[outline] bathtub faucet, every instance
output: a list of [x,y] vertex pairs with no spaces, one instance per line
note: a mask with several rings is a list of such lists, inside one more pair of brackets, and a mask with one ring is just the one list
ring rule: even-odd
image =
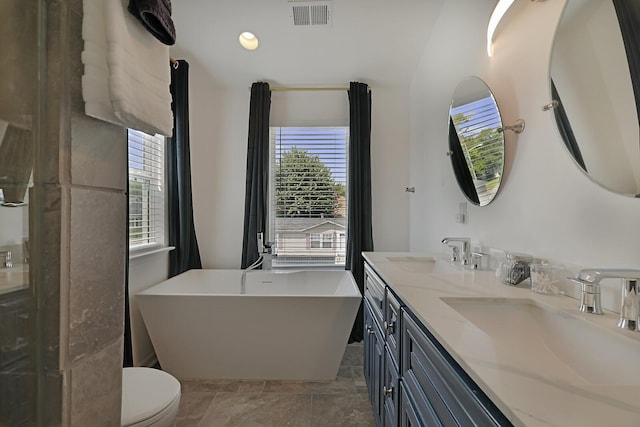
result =
[[274,257],[278,255],[273,253],[273,248],[276,244],[273,242],[264,242],[261,254],[262,259],[263,257],[262,268],[264,270],[272,270],[272,262]]

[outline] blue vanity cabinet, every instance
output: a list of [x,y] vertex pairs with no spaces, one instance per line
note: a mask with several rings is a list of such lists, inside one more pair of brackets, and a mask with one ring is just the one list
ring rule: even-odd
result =
[[364,344],[365,350],[364,371],[377,425],[387,427],[394,427],[398,425],[399,391],[399,362],[400,304],[398,299],[391,293],[382,280],[369,266],[365,264],[365,333]]
[[413,404],[412,411],[424,425],[432,425],[434,413],[442,426],[508,426],[512,425],[500,411],[423,325],[419,324],[407,310],[402,308],[402,369],[401,378],[413,399],[407,399],[409,404]]
[[365,333],[364,344],[365,350],[364,371],[377,426],[389,427],[400,426],[446,427],[473,426],[483,427],[512,425],[509,421],[411,311],[393,289],[393,284],[384,282],[369,264],[365,263],[365,298],[364,311]]

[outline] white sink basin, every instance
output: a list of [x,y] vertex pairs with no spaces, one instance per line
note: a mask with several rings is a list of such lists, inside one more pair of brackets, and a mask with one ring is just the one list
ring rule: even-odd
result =
[[638,363],[640,352],[640,342],[624,335],[607,329],[554,308],[542,305],[531,299],[489,298],[442,298],[443,301],[488,335],[495,349],[496,359],[517,366],[524,365],[543,376],[574,384],[633,385],[640,385],[640,371]]

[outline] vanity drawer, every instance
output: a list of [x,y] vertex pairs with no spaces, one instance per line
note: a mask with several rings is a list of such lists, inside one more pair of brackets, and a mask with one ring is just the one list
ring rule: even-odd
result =
[[401,316],[400,312],[401,304],[400,302],[389,288],[387,288],[384,310],[384,321],[382,326],[386,336],[386,342],[396,367],[400,368],[400,341],[401,331],[400,322]]
[[[407,381],[408,387],[417,397],[422,396],[428,400],[443,425],[498,426],[510,426],[511,424],[430,333],[419,326],[406,311],[402,308],[402,344],[403,348],[402,373],[403,381]],[[417,386],[417,390],[411,390],[412,386]]]
[[364,267],[365,283],[365,299],[367,299],[371,305],[374,317],[380,327],[383,325],[383,320],[385,293],[385,284],[378,276],[369,265],[365,263]]

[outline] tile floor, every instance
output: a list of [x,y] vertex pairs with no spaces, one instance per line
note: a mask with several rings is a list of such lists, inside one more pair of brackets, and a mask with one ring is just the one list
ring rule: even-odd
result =
[[216,427],[220,426],[240,427],[267,426],[271,427],[292,426],[311,427],[332,426],[375,426],[371,407],[363,375],[363,343],[355,343],[347,346],[336,380],[325,382],[229,380],[183,380],[180,408],[173,427]]

